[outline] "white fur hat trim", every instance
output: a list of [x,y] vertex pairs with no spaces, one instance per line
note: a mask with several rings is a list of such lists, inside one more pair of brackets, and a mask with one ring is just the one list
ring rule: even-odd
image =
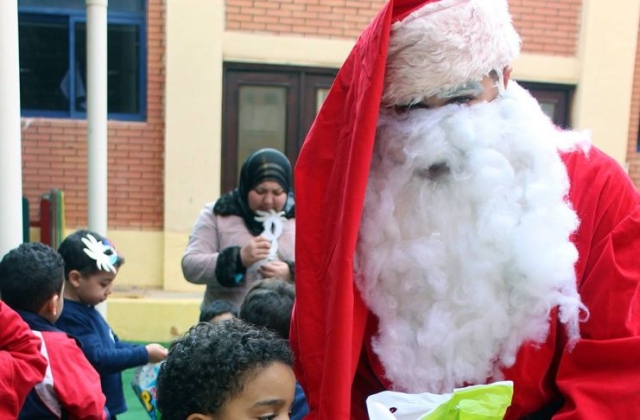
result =
[[404,105],[421,102],[423,99],[451,89],[471,80],[480,80],[493,69],[501,70],[519,55],[520,47],[520,39],[512,23],[512,19],[509,13],[507,0],[443,0],[433,3],[429,3],[414,11],[401,21],[392,24],[386,67],[385,86],[382,99],[384,105]]

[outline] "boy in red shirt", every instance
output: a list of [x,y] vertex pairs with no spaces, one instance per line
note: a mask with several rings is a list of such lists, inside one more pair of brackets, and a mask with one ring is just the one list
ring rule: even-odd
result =
[[105,398],[101,389],[99,375],[89,363],[74,339],[58,329],[53,324],[62,313],[63,305],[64,262],[61,257],[55,250],[41,243],[25,243],[6,254],[0,263],[0,291],[3,301],[18,313],[42,343],[40,351],[48,364],[44,378],[30,392],[19,415],[18,419],[106,419]]
[[47,364],[45,359],[40,352],[40,341],[31,331],[18,314],[1,301],[0,304],[0,349],[0,402],[0,418],[16,418],[22,406],[27,395],[36,383],[42,381],[45,373]]

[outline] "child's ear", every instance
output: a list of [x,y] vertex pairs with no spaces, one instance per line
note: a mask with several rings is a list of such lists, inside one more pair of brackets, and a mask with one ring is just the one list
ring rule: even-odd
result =
[[73,288],[78,288],[80,285],[80,283],[82,276],[79,271],[75,270],[71,270],[69,273],[68,277],[68,281]]
[[210,415],[207,415],[199,413],[196,413],[189,415],[186,420],[214,420],[214,417]]
[[58,303],[61,298],[60,294],[56,294],[51,297],[47,303],[47,311],[56,318],[59,314],[58,313]]
[[63,299],[59,294],[55,294],[50,297],[39,311],[38,314],[50,320],[57,317],[58,313],[58,305],[59,299]]

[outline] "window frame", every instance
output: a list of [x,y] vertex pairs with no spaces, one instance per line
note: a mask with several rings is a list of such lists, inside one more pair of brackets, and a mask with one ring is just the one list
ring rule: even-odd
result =
[[527,90],[535,98],[538,103],[545,100],[555,101],[557,105],[552,122],[559,127],[567,129],[571,129],[572,125],[571,116],[572,118],[572,101],[575,90],[575,85],[546,83],[538,82],[531,82],[524,80],[517,80],[518,84]]
[[[111,120],[126,121],[146,121],[147,115],[147,57],[148,53],[147,32],[147,2],[143,0],[141,12],[137,13],[133,12],[107,11],[107,26],[120,24],[137,26],[140,34],[140,47],[138,55],[138,74],[139,80],[138,99],[140,106],[139,113],[108,113],[107,118]],[[69,79],[74,82],[76,74],[75,58],[76,54],[75,41],[75,23],[87,23],[86,8],[81,9],[58,7],[48,7],[18,6],[18,19],[23,18],[45,22],[57,22],[66,21],[69,33]],[[87,119],[87,112],[76,111],[75,83],[71,82],[69,86],[69,111],[56,111],[32,109],[24,109],[21,103],[21,117],[35,117],[69,119]]]

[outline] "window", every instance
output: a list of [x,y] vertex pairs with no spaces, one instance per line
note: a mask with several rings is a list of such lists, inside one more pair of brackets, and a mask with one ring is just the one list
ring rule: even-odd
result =
[[[19,10],[19,38],[21,107],[23,116],[36,116],[70,118],[86,118],[86,0],[18,0]],[[145,0],[109,0],[108,9],[107,46],[108,112],[110,119],[129,120],[144,120],[146,108],[146,51]]]
[[570,109],[571,99],[574,91],[574,87],[570,85],[566,85],[526,82],[517,82],[523,87],[528,90],[531,94],[539,103],[544,113],[559,127],[567,128],[571,128],[570,115]]

